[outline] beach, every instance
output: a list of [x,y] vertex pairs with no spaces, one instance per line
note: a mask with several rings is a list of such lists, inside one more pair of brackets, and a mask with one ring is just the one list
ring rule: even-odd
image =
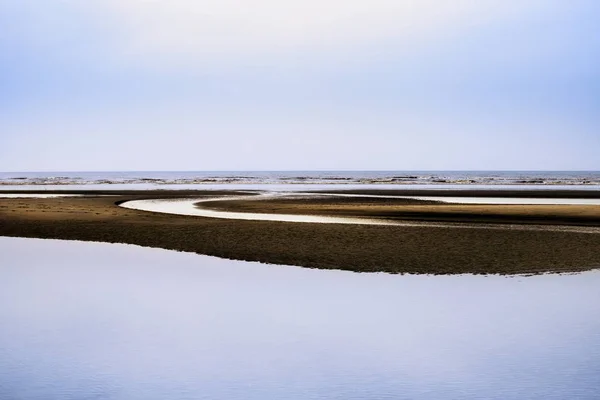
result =
[[[164,198],[203,198],[248,195],[242,192],[224,191],[80,191],[72,193],[86,196],[34,199],[0,199],[0,235],[5,236],[124,243],[210,255],[233,259],[325,269],[341,269],[360,272],[416,273],[433,274],[533,274],[549,272],[574,272],[598,268],[600,264],[600,235],[595,227],[600,226],[597,206],[504,206],[456,205],[424,203],[395,199],[321,197],[304,201],[291,199],[251,201],[221,202],[212,206],[267,212],[300,213],[408,220],[419,223],[405,226],[350,225],[327,223],[298,223],[210,218],[156,213],[123,208],[118,205],[129,200]],[[441,226],[430,222],[447,222]]]

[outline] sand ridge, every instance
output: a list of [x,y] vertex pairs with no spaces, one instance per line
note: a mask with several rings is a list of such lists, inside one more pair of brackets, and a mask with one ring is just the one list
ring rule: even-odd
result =
[[[372,226],[321,224],[304,224],[262,221],[242,221],[160,214],[126,209],[118,206],[122,201],[160,197],[190,197],[223,195],[227,193],[203,192],[176,192],[158,191],[161,193],[123,193],[113,192],[111,197],[89,197],[41,199],[0,199],[0,235],[125,243],[212,255],[226,258],[327,269],[341,269],[364,272],[451,274],[472,273],[526,274],[548,272],[569,272],[586,270],[600,267],[600,234],[553,231],[470,229],[447,227],[410,226]],[[597,223],[588,221],[589,226]]]

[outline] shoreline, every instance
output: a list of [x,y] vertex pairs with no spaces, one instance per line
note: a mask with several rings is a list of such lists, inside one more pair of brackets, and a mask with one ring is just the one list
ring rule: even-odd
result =
[[426,274],[533,274],[551,272],[579,272],[600,267],[600,234],[538,230],[498,229],[473,229],[463,227],[338,225],[334,224],[305,224],[265,221],[245,221],[163,214],[122,208],[117,205],[125,201],[158,198],[182,198],[248,194],[247,192],[195,191],[143,191],[111,192],[83,191],[88,197],[33,199],[0,199],[0,236],[7,236],[126,243],[209,255],[232,259],[324,269],[340,269],[361,272],[415,273]]
[[[492,184],[486,189],[464,187],[460,189],[422,188],[418,189],[410,188],[384,188],[344,189],[342,185],[335,189],[316,189],[296,191],[286,190],[274,190],[279,193],[289,193],[332,194],[370,195],[383,196],[387,195],[417,197],[426,196],[443,197],[492,197],[527,198],[581,198],[600,199],[600,186],[595,189],[557,189],[550,186],[541,186],[537,189],[515,189],[495,188]],[[131,195],[186,196],[214,194],[219,195],[228,195],[233,193],[242,194],[269,191],[264,187],[253,189],[227,189],[224,183],[223,188],[215,189],[208,189],[200,187],[192,189],[117,189],[57,189],[50,186],[41,186],[38,190],[28,189],[0,188],[0,194],[30,194],[34,193],[55,194],[104,195]],[[273,185],[276,189],[279,185]]]

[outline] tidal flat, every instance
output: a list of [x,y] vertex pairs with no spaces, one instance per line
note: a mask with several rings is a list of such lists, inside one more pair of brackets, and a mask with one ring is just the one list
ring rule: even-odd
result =
[[[574,272],[600,268],[600,208],[595,205],[554,206],[550,205],[456,205],[409,202],[405,200],[348,198],[341,200],[330,198],[315,201],[275,204],[264,201],[246,201],[242,206],[282,211],[281,207],[309,214],[324,214],[409,221],[411,224],[385,225],[348,225],[329,223],[299,223],[211,218],[168,214],[128,209],[118,206],[128,201],[161,198],[207,199],[218,196],[239,196],[246,193],[227,191],[136,191],[82,192],[72,192],[86,196],[36,199],[0,199],[0,236],[79,240],[131,244],[217,256],[224,258],[314,268],[375,272],[434,274],[533,274],[549,272]],[[546,196],[552,196],[551,191],[544,191]]]

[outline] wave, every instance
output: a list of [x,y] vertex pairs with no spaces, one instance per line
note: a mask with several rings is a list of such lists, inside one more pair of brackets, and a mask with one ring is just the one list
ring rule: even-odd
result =
[[149,184],[158,186],[165,185],[264,184],[309,184],[362,185],[375,185],[379,184],[392,185],[491,185],[559,185],[563,186],[576,185],[600,185],[600,173],[588,173],[574,174],[558,173],[554,175],[550,173],[541,173],[529,176],[516,173],[512,175],[507,173],[491,175],[468,173],[426,174],[408,174],[404,175],[360,172],[360,173],[345,173],[338,175],[323,175],[316,173],[301,175],[296,174],[266,173],[260,175],[220,174],[210,175],[202,173],[195,176],[189,173],[158,173],[154,176],[133,176],[129,173],[103,175],[98,173],[88,176],[70,175],[60,175],[54,176],[38,174],[26,175],[22,174],[11,176],[5,173],[0,175],[0,186],[24,186],[28,185],[51,186],[58,185],[62,186],[75,185],[123,185]]

